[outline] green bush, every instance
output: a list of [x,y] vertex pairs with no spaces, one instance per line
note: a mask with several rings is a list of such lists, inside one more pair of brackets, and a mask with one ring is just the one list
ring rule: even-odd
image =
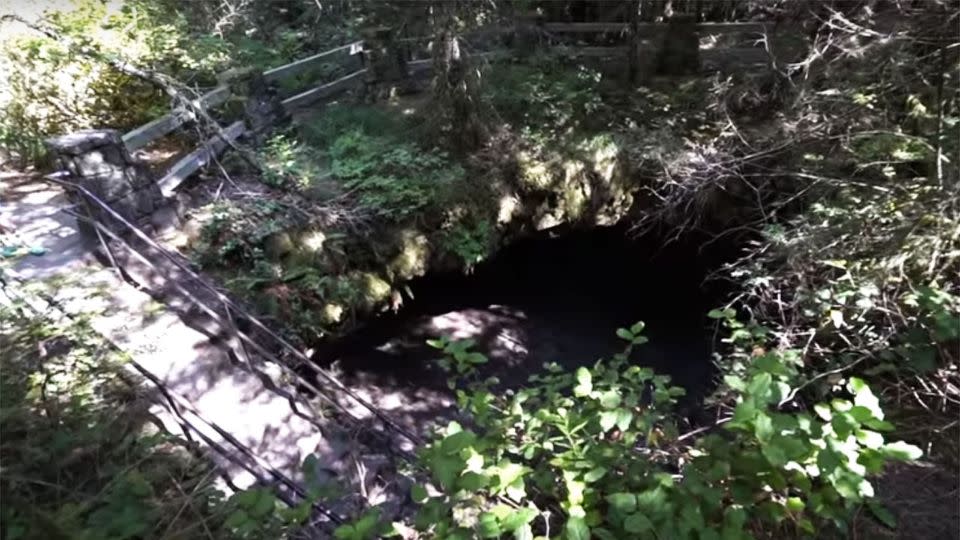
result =
[[0,477],[2,536],[6,539],[130,539],[164,533],[177,537],[205,521],[212,530],[220,529],[213,509],[221,495],[212,488],[210,464],[193,458],[184,442],[152,427],[146,404],[121,367],[127,358],[102,340],[84,322],[56,324],[41,316],[21,312],[19,305],[0,307],[0,430],[3,434]]
[[270,138],[260,151],[260,159],[263,166],[262,180],[266,184],[273,187],[302,190],[310,187],[329,174],[322,164],[322,155],[318,150],[301,142],[296,141],[291,135],[282,133]]
[[32,32],[12,36],[0,44],[0,68],[6,75],[0,83],[0,150],[26,162],[38,160],[43,154],[42,139],[49,136],[91,127],[131,128],[166,112],[168,98],[158,89],[143,81],[123,74],[101,61],[91,59],[87,51],[106,58],[121,59],[139,67],[150,69],[202,84],[212,84],[214,72],[228,63],[228,47],[220,40],[194,33],[182,13],[161,2],[127,0],[118,6],[91,0],[82,0],[71,10],[47,12],[42,23],[70,41],[69,45]]
[[[458,404],[469,420],[469,428],[454,422],[420,453],[420,464],[430,471],[430,485],[414,485],[411,495],[420,508],[411,526],[432,538],[498,538],[507,534],[522,540],[540,536],[574,539],[661,538],[736,539],[783,533],[814,534],[819,527],[843,524],[864,501],[883,519],[890,519],[887,511],[869,502],[874,492],[868,477],[880,471],[889,459],[916,459],[921,451],[901,442],[885,442],[882,432],[891,430],[875,397],[861,379],[849,378],[839,395],[814,407],[815,414],[789,409],[797,378],[798,356],[795,351],[773,351],[750,355],[739,373],[727,376],[724,386],[736,394],[735,410],[722,423],[722,433],[710,433],[697,440],[679,435],[672,406],[684,390],[670,385],[668,378],[627,362],[631,350],[646,343],[641,322],[616,334],[627,342],[624,353],[570,373],[551,365],[545,374],[532,377],[528,387],[505,393],[492,390],[488,381],[461,382],[457,390]],[[439,340],[430,343],[448,353],[444,366],[454,373],[453,386],[486,360],[469,349],[470,343]],[[730,317],[732,331],[745,328]],[[731,314],[719,311],[713,315],[726,319]]]
[[305,218],[296,212],[291,212],[282,203],[269,199],[250,202],[230,202],[216,203],[210,208],[211,218],[203,224],[198,245],[196,249],[198,262],[205,266],[228,266],[230,262],[252,264],[263,259],[268,248],[266,243],[271,236],[303,224]]

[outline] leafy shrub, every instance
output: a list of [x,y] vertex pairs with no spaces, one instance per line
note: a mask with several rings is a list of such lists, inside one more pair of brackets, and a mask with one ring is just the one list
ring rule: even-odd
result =
[[42,138],[83,128],[104,127],[123,129],[134,127],[166,112],[167,98],[162,92],[146,83],[123,74],[102,62],[94,61],[80,52],[81,47],[109,58],[120,58],[135,65],[199,82],[212,82],[212,74],[227,63],[226,44],[215,38],[193,34],[184,15],[160,3],[150,1],[126,0],[119,8],[91,0],[83,0],[71,11],[49,11],[43,23],[71,41],[72,47],[32,34],[15,35],[0,44],[0,67],[6,75],[0,83],[0,150],[28,161],[39,159],[43,152]]
[[418,210],[432,203],[436,203],[451,186],[463,178],[465,171],[457,164],[452,162],[445,153],[438,150],[424,150],[411,143],[401,143],[388,138],[376,138],[355,129],[337,138],[330,149],[333,173],[343,182],[345,188],[356,192],[360,204],[377,215],[390,220],[398,220],[408,217]]
[[[420,454],[420,463],[431,472],[431,486],[415,485],[411,495],[420,507],[412,526],[433,538],[497,538],[509,533],[520,540],[538,535],[569,538],[754,538],[763,530],[813,534],[818,526],[844,522],[858,505],[874,496],[868,476],[879,471],[888,459],[916,459],[920,450],[900,442],[886,443],[881,432],[891,429],[869,388],[860,379],[849,378],[842,395],[814,407],[816,414],[784,411],[795,389],[798,359],[796,351],[771,351],[752,355],[740,374],[727,376],[726,384],[737,396],[734,412],[722,422],[724,434],[709,434],[691,444],[680,435],[671,409],[683,390],[670,385],[668,378],[627,362],[632,348],[645,344],[642,322],[616,333],[628,343],[623,353],[572,373],[550,365],[545,374],[532,377],[528,387],[508,393],[494,392],[487,381],[469,383],[457,390],[458,405],[468,416],[469,428],[454,422]],[[445,365],[460,376],[483,362],[482,356],[444,340],[431,343],[452,355]],[[888,517],[879,506],[876,514]]]
[[445,250],[457,256],[468,270],[488,256],[492,248],[492,243],[495,237],[494,227],[487,221],[481,219],[460,221],[453,223],[448,229],[444,231],[441,243]]
[[150,428],[146,406],[121,370],[126,357],[101,340],[84,322],[55,324],[16,305],[0,307],[0,430],[3,434],[2,458],[2,536],[9,539],[70,538],[133,539],[160,532],[179,537],[203,519],[212,530],[220,530],[213,508],[220,496],[211,486],[209,464],[192,458],[182,440]]
[[275,187],[282,187],[300,189],[306,189],[328,174],[321,163],[321,156],[317,150],[295,140],[289,135],[281,133],[270,138],[260,152],[260,158],[263,165],[263,172],[262,179],[265,184]]
[[197,249],[198,262],[204,265],[214,266],[221,265],[228,261],[252,263],[263,258],[266,241],[272,236],[293,227],[302,220],[298,213],[287,211],[281,203],[270,199],[244,203],[228,202],[214,204],[211,210],[211,218],[203,224]]

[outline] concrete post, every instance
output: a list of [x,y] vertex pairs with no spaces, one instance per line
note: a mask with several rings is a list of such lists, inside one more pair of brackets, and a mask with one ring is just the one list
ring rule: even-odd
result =
[[[163,197],[159,188],[144,168],[137,163],[128,152],[118,131],[109,130],[86,130],[49,139],[47,145],[63,169],[70,173],[71,180],[89,191],[126,219],[140,226],[150,226],[150,216],[162,205]],[[92,202],[89,206],[93,217],[112,229],[125,232],[125,228]],[[81,204],[80,213],[86,213],[84,199],[77,190],[67,190],[70,200]],[[87,223],[81,222],[81,231],[89,234],[94,231]]]

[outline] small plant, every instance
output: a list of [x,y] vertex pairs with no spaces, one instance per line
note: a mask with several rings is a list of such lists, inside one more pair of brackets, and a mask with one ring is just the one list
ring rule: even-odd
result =
[[471,220],[463,222],[456,222],[445,231],[441,241],[447,251],[454,254],[461,260],[468,271],[475,265],[487,257],[491,250],[491,245],[495,233],[491,224],[483,220]]
[[269,139],[260,153],[263,168],[262,181],[271,187],[303,190],[310,186],[329,173],[322,166],[319,152],[301,143],[297,142],[288,134],[281,133]]
[[445,356],[437,361],[438,365],[451,376],[447,384],[452,390],[456,385],[457,380],[474,374],[478,366],[487,363],[487,357],[481,353],[468,350],[475,345],[475,341],[471,339],[461,340],[451,340],[445,337],[427,341],[428,345],[443,352]]

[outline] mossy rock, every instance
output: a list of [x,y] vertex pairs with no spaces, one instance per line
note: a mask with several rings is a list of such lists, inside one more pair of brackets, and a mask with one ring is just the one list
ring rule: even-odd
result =
[[269,235],[264,241],[264,251],[268,258],[272,260],[279,260],[294,250],[295,246],[290,234],[286,232],[280,232]]
[[428,270],[431,253],[433,252],[430,242],[426,235],[415,229],[404,229],[399,234],[399,246],[397,255],[392,258],[387,265],[387,272],[394,282],[406,281],[418,276],[424,275]]

